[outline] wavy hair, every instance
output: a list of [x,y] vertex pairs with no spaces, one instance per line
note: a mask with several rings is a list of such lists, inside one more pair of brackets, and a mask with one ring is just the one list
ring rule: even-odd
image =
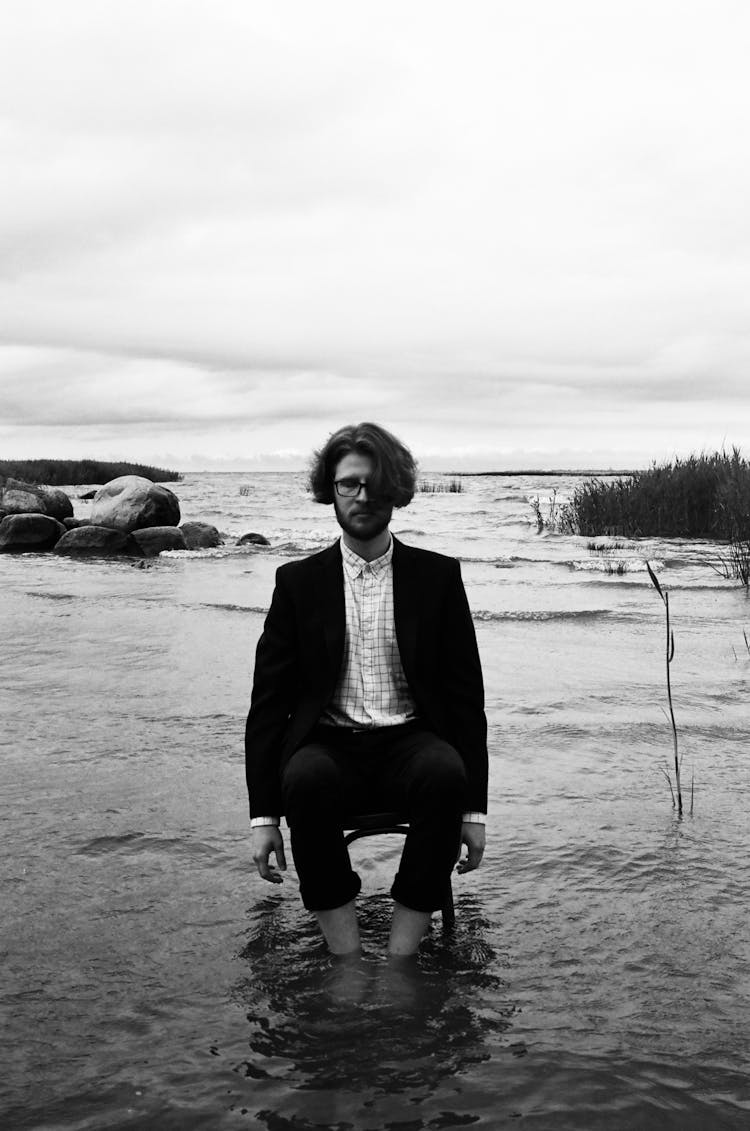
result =
[[331,435],[321,449],[313,453],[309,474],[309,486],[315,501],[324,504],[332,504],[334,500],[334,475],[337,464],[347,455],[354,453],[368,456],[373,462],[373,472],[368,482],[376,496],[388,500],[396,508],[407,506],[415,494],[417,469],[416,463],[409,449],[389,431],[374,423],[364,422],[357,424],[344,426]]

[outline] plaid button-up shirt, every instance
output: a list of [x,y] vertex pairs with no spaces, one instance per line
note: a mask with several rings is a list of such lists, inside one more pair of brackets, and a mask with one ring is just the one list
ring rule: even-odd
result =
[[345,597],[345,643],[341,671],[333,697],[320,719],[327,725],[368,728],[398,725],[415,717],[417,711],[404,674],[396,637],[393,598],[392,539],[385,554],[369,563],[361,558],[341,540]]

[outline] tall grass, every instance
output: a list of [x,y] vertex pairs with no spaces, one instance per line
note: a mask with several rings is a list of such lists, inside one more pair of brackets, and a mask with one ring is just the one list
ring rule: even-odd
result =
[[[730,542],[750,542],[750,465],[735,446],[731,454],[722,451],[709,455],[692,456],[609,481],[596,478],[586,480],[576,487],[571,500],[557,509],[552,526],[557,532],[587,536],[666,537],[709,538]],[[539,523],[539,511],[534,508]]]
[[731,540],[729,550],[726,555],[719,555],[718,561],[714,567],[719,574],[727,579],[739,580],[746,588],[750,588],[750,540],[736,538]]
[[591,541],[587,543],[587,549],[591,552],[605,555],[610,553],[615,550],[625,549],[625,542],[621,541],[613,540],[601,543],[602,542]]
[[555,531],[564,533],[569,532],[564,528],[567,520],[563,519],[563,512],[569,504],[560,504],[557,495],[557,490],[553,489],[551,496],[547,500],[546,514],[539,496],[532,498],[530,504],[534,512],[537,526],[537,532],[541,533],[545,528]]
[[421,493],[461,493],[463,490],[463,484],[461,480],[457,478],[453,478],[449,480],[434,481],[424,480],[420,481],[417,486],[417,491]]
[[0,460],[0,484],[7,478],[14,478],[28,483],[55,486],[75,484],[79,485],[102,484],[124,475],[138,475],[156,482],[178,481],[181,477],[179,472],[145,465],[123,462],[100,461],[88,459],[79,460],[33,459],[29,460]]

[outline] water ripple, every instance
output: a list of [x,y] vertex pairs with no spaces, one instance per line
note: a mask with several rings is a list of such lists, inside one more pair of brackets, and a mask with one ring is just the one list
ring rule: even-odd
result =
[[114,853],[126,854],[149,853],[164,853],[182,855],[220,855],[220,851],[202,842],[179,837],[171,838],[164,838],[137,832],[126,832],[116,835],[95,837],[76,850],[75,855],[102,856]]

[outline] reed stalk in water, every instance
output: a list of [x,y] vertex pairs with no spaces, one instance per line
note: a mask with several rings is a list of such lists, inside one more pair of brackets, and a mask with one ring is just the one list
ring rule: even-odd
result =
[[[666,617],[666,677],[669,712],[673,738],[673,748],[676,794],[676,807],[680,817],[683,813],[683,805],[681,787],[681,758],[678,752],[678,739],[672,698],[670,669],[675,653],[675,646],[674,635],[670,625],[669,593],[663,590],[650,564],[646,561],[646,566],[652,582],[664,604]],[[673,806],[675,805],[675,793],[669,773],[665,772],[672,796]],[[691,785],[691,813],[692,809],[693,788]]]
[[417,492],[430,494],[439,493],[461,493],[463,490],[463,484],[461,480],[457,478],[453,478],[449,480],[435,481],[422,480],[417,484]]

